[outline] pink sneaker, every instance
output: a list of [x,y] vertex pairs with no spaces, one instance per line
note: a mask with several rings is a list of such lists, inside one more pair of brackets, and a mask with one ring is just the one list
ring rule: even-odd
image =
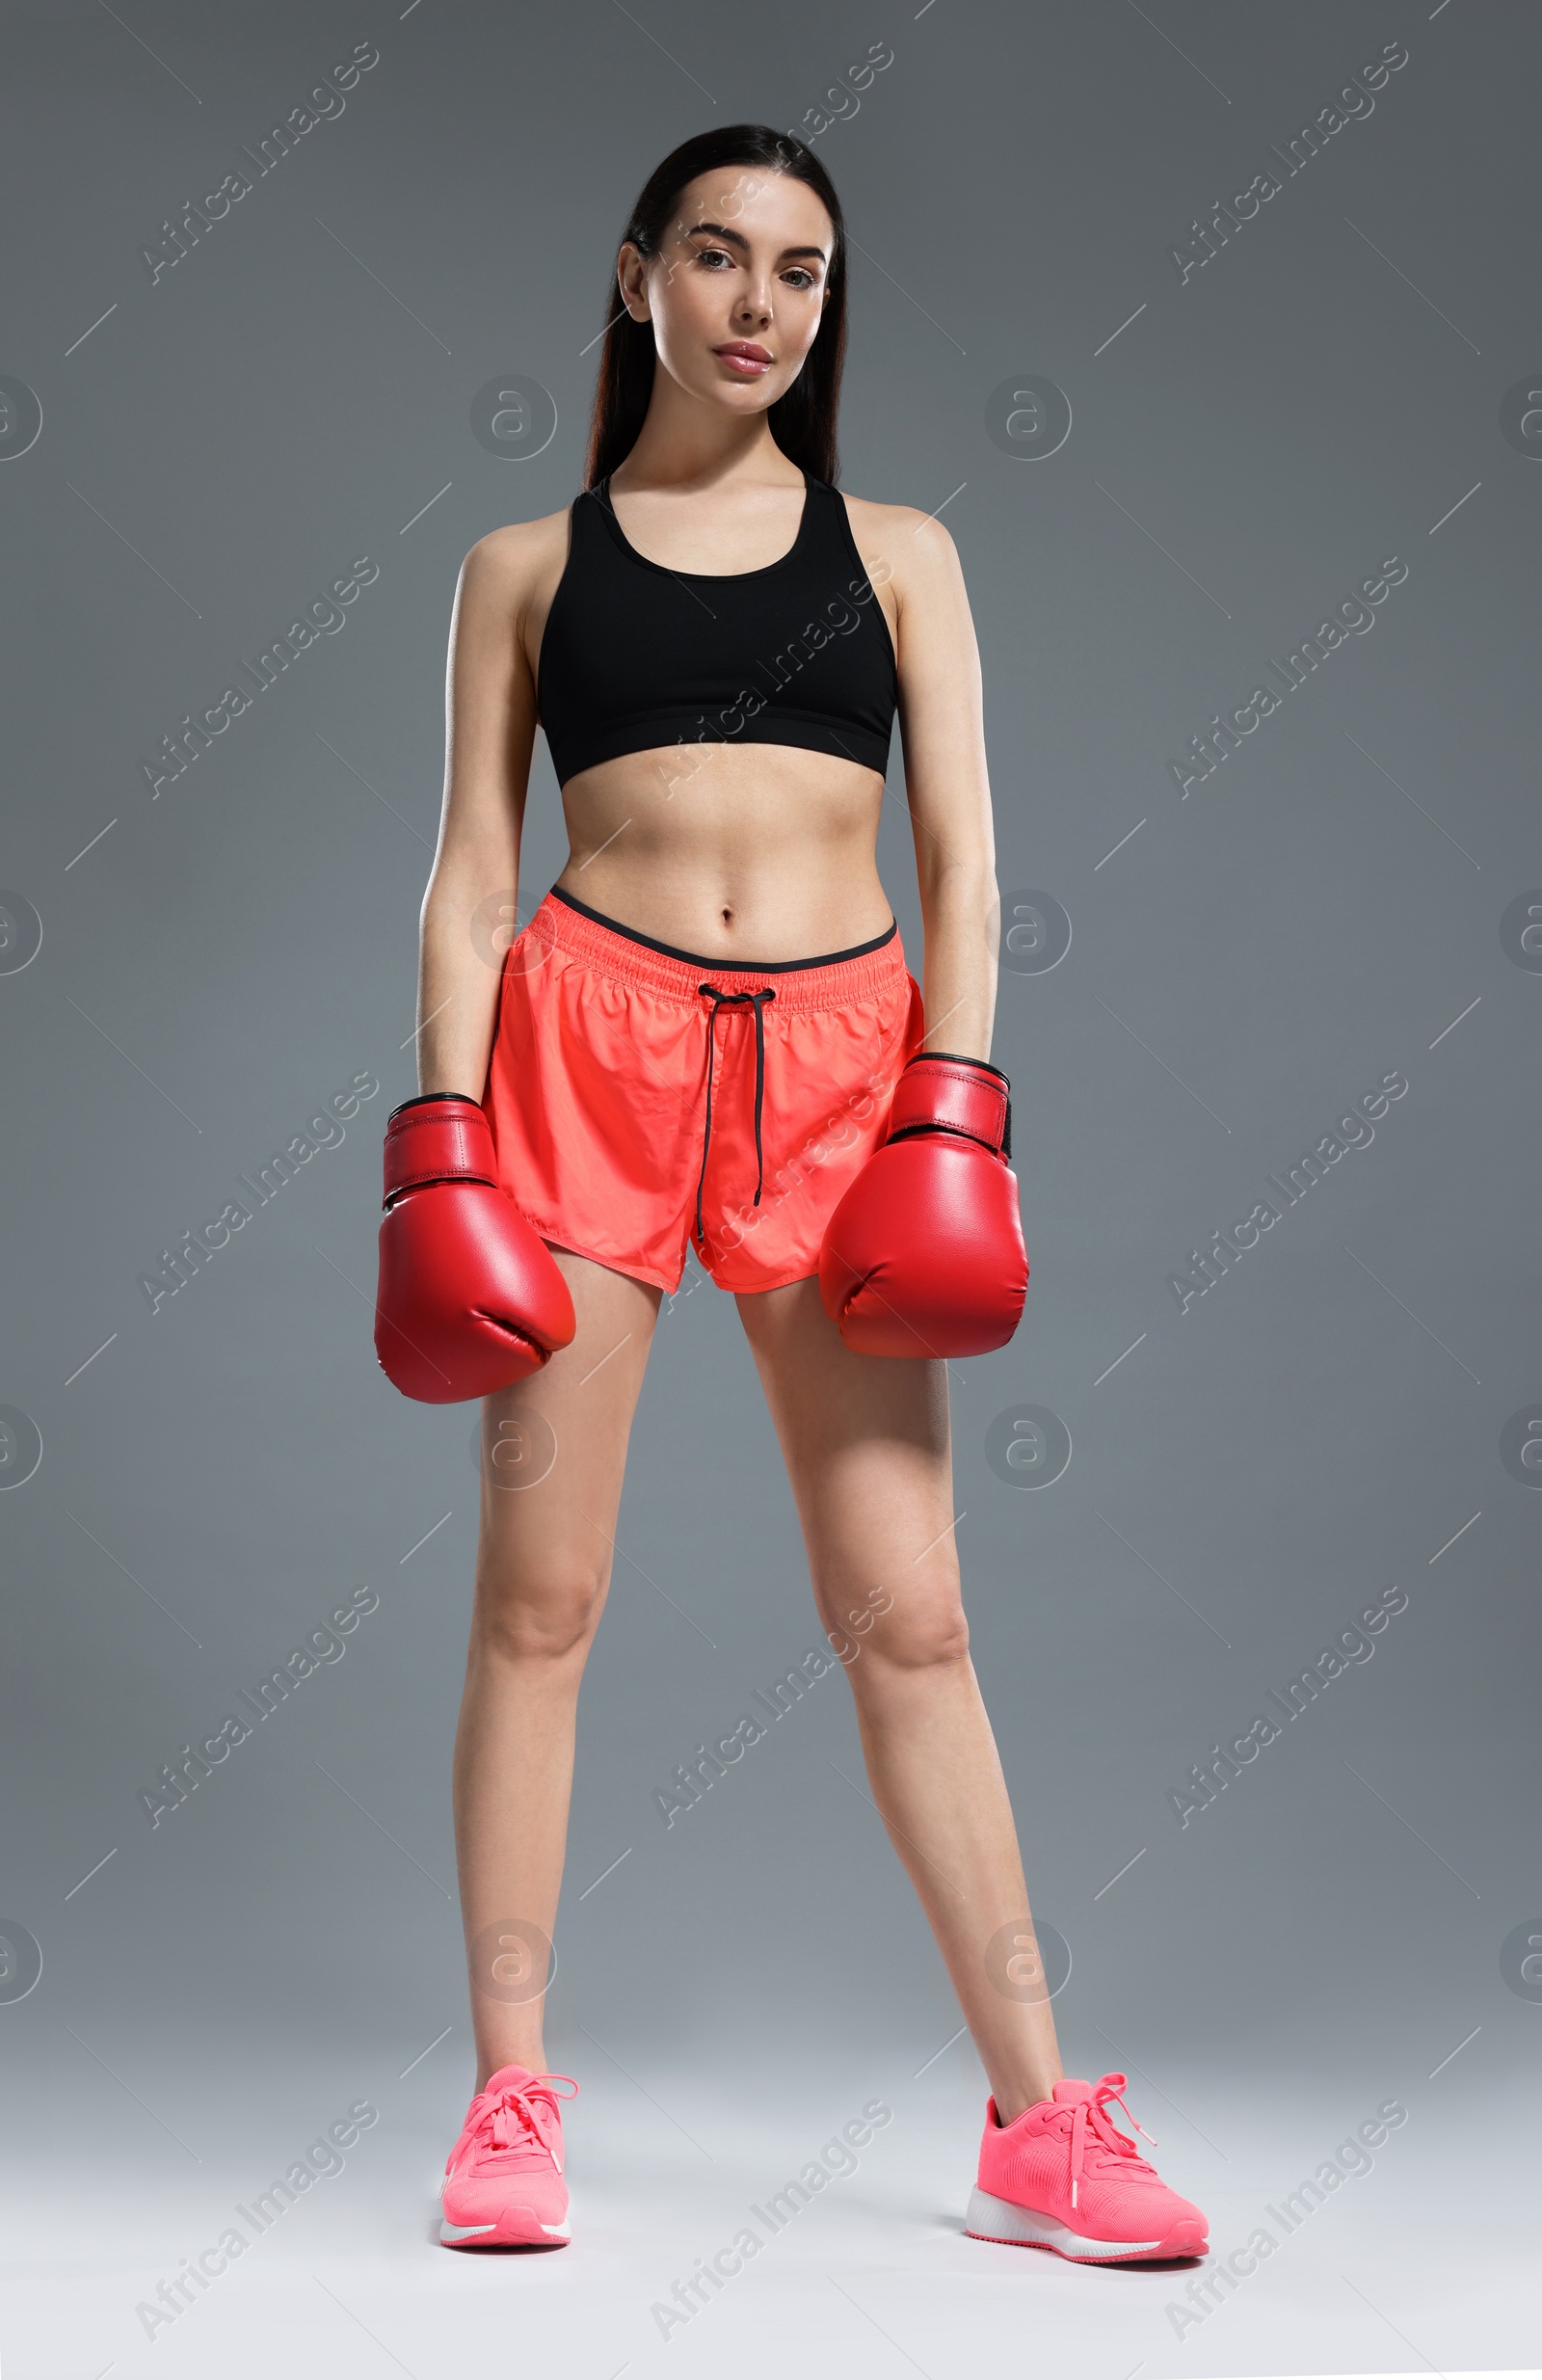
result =
[[[519,2064],[509,2064],[494,2072],[470,2103],[463,2129],[449,2156],[440,2192],[444,2211],[439,2233],[441,2244],[460,2247],[557,2246],[569,2243],[568,2192],[564,2179],[560,2099],[575,2097],[578,2087],[572,2077],[534,2073]],[[572,2086],[559,2094],[552,2087],[560,2082]]]
[[1072,2260],[1104,2263],[1199,2257],[1208,2247],[1208,2223],[1200,2209],[1169,2189],[1104,2112],[1109,2100],[1122,2104],[1126,2076],[1107,2072],[1095,2084],[1072,2077],[1056,2081],[1052,2098],[1031,2105],[1007,2126],[1001,2126],[994,2098],[989,2101],[978,2170],[966,2219],[967,2235],[997,2242],[1047,2248]]

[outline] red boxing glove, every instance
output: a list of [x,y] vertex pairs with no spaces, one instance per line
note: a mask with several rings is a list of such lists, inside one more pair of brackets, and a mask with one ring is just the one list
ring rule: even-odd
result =
[[416,1401],[443,1404],[478,1398],[513,1385],[536,1372],[575,1336],[576,1322],[568,1285],[545,1246],[497,1183],[491,1129],[480,1104],[462,1094],[429,1094],[407,1102],[389,1114],[385,1144],[385,1208],[381,1228],[375,1344],[381,1366],[398,1390]]
[[1015,1175],[1010,1168],[1010,1083],[1004,1073],[983,1060],[925,1052],[910,1059],[896,1086],[887,1141],[866,1163],[833,1213],[824,1237],[818,1269],[822,1301],[846,1345],[864,1353],[917,1357],[965,1356],[992,1350],[1010,1340],[1022,1315],[1028,1274]]

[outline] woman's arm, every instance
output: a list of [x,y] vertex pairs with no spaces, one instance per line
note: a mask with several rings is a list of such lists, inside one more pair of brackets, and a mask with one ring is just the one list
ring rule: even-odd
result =
[[535,692],[520,628],[532,573],[534,524],[517,524],[494,531],[472,548],[462,566],[452,617],[446,682],[446,767],[439,838],[421,912],[417,1060],[420,1091],[455,1092],[479,1100],[485,1085],[494,1029],[505,937],[494,934],[495,918],[476,913],[495,897],[513,923],[520,840],[536,724]]
[[947,530],[932,517],[896,506],[888,538],[897,606],[898,706],[924,933],[923,978],[927,1048],[981,1059],[989,1056],[996,1000],[999,900],[995,872],[994,832],[984,737],[981,675],[976,639],[957,550]]

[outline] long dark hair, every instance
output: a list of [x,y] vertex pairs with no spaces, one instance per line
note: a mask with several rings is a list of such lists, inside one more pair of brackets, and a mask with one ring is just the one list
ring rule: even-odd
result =
[[[797,380],[768,410],[769,428],[780,448],[811,477],[835,484],[839,467],[836,429],[846,335],[846,234],[840,203],[825,168],[799,140],[761,124],[744,123],[705,132],[680,145],[655,168],[631,209],[621,242],[633,242],[645,258],[655,257],[680,191],[698,175],[723,167],[750,166],[788,174],[812,188],[829,213],[835,237],[827,276],[829,295],[817,334]],[[652,324],[635,321],[619,303],[614,266],[607,283],[604,313],[606,328],[591,414],[583,485],[589,490],[620,465],[637,441],[648,410],[656,361]]]

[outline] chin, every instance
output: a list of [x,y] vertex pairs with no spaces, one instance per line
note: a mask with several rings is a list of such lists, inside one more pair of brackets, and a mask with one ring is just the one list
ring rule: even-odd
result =
[[699,392],[712,401],[735,411],[763,411],[783,391],[768,388],[765,381],[742,383],[715,380],[706,388]]

